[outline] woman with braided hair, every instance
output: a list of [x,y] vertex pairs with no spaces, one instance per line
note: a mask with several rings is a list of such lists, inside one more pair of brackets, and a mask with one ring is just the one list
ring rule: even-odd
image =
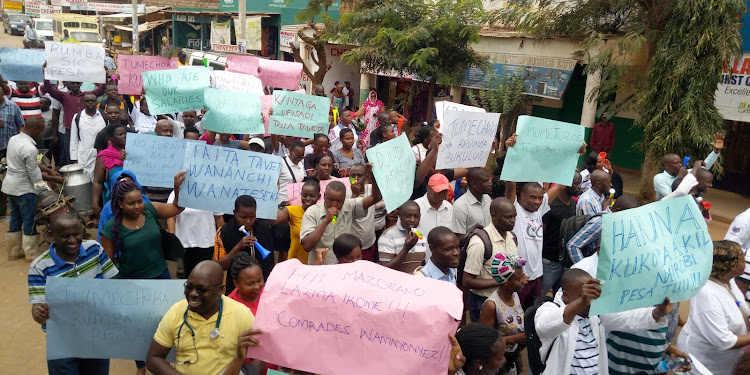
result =
[[258,261],[247,252],[239,252],[231,259],[230,275],[235,288],[228,296],[228,297],[249,307],[254,316],[256,314],[265,283],[262,270]]

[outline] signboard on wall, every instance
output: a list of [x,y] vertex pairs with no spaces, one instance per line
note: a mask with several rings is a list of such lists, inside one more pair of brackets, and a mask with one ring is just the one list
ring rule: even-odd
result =
[[5,0],[3,4],[4,6],[4,11],[7,13],[22,13],[23,11],[23,2],[21,1],[15,1]]
[[52,19],[53,15],[53,14],[62,13],[62,7],[60,6],[46,5],[40,5],[40,9],[39,10],[41,19],[42,18]]
[[576,60],[551,57],[504,54],[496,54],[491,57],[491,70],[487,71],[477,68],[469,68],[465,73],[462,86],[470,88],[483,89],[489,88],[494,82],[499,83],[502,79],[512,77],[524,77],[524,94],[554,99],[561,99],[569,82],[576,64]]
[[57,6],[71,6],[71,1],[67,0],[50,0],[50,5]]
[[280,33],[280,47],[283,48],[291,48],[291,45],[295,42],[296,36],[296,32],[281,30]]
[[746,53],[740,58],[734,58],[729,65],[731,69],[731,78],[729,68],[725,68],[715,94],[716,98],[715,105],[724,119],[737,121],[750,122],[750,53]]
[[26,14],[32,17],[39,17],[40,15],[40,9],[41,3],[38,1],[31,1],[27,0],[26,2],[25,0],[25,14]]
[[[102,12],[117,13],[132,13],[132,5],[130,4],[102,3],[92,2],[85,2],[81,3],[75,3],[71,4],[71,10],[88,11]],[[137,12],[142,14],[145,10],[145,4],[137,4]]]

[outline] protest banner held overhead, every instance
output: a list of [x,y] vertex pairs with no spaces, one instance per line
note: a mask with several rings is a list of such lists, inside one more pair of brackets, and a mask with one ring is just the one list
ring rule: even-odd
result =
[[458,103],[447,101],[435,101],[435,107],[437,118],[441,123],[445,122],[446,111],[480,112],[483,113],[487,111],[483,108],[470,106]]
[[150,114],[155,115],[180,112],[188,110],[204,108],[204,90],[210,86],[210,74],[207,68],[199,67],[191,68],[149,71],[141,72],[148,102]]
[[40,50],[0,47],[0,73],[5,81],[21,81],[42,82],[44,79],[44,72],[42,67],[46,59],[45,52]]
[[519,116],[516,129],[517,137],[517,142],[514,147],[509,147],[501,175],[501,179],[508,181],[524,182],[531,181],[541,181],[557,183],[569,186],[572,182],[579,157],[578,152],[584,142],[585,130],[583,126],[530,116]]
[[211,71],[211,87],[227,91],[243,93],[252,93],[258,95],[264,95],[263,86],[259,78],[248,74],[244,74],[226,71],[217,71]]
[[328,115],[330,106],[329,101],[326,97],[322,97],[287,91],[275,90],[273,100],[273,114],[270,118],[268,133],[275,134],[311,138],[317,133],[328,133]]
[[[296,258],[276,265],[266,283],[253,328],[264,331],[262,345],[248,349],[248,356],[286,367],[315,373],[333,375],[349,375],[356,368],[356,373],[364,375],[399,374],[446,374],[448,367],[451,345],[448,335],[454,332],[462,315],[463,304],[461,291],[450,283],[395,271],[367,261],[327,266],[303,266]],[[290,347],[309,348],[313,347],[326,348],[320,351],[311,350],[289,351]]]
[[619,312],[660,304],[668,297],[672,303],[688,300],[697,294],[709,278],[713,261],[713,245],[704,219],[692,195],[656,202],[622,212],[604,215],[602,221],[601,247],[599,253],[599,261],[596,278],[603,282],[601,297],[591,302],[590,315]]
[[205,141],[186,140],[168,137],[159,137],[147,134],[129,133],[126,139],[126,146],[127,154],[123,168],[136,174],[140,183],[144,186],[171,188],[174,186],[174,175],[182,171],[186,145],[193,142],[201,144]]
[[251,93],[239,93],[211,88],[206,88],[204,94],[205,105],[208,110],[204,116],[202,122],[202,126],[204,129],[222,133],[237,134],[263,134],[265,131],[261,114],[261,102],[258,95]]
[[293,90],[298,90],[301,79],[302,67],[302,63],[296,62],[290,62],[278,60],[273,60],[259,59],[259,77],[265,86]]
[[163,315],[177,302],[185,298],[183,280],[121,280],[81,279],[73,277],[49,277],[46,286],[46,302],[52,312],[47,322],[46,340],[47,344],[47,360],[65,358],[110,358],[140,360],[145,358],[157,327]]
[[228,55],[227,58],[227,64],[226,71],[239,73],[251,75],[259,77],[258,69],[261,58],[249,55],[245,56],[233,55]]
[[242,195],[251,195],[257,202],[256,217],[266,219],[275,219],[278,208],[278,180],[283,161],[278,156],[241,150],[190,143],[185,152],[184,169],[187,175],[180,191],[179,203],[183,206],[212,212],[233,213],[235,200]]
[[407,136],[403,133],[401,136],[368,149],[367,154],[368,160],[373,164],[372,171],[382,195],[388,212],[390,212],[398,208],[411,197],[413,191],[414,185],[416,165],[416,160],[410,146]]
[[495,138],[500,117],[500,113],[462,112],[464,111],[447,110],[445,119],[441,125],[445,137],[439,148],[436,164],[436,169],[484,167],[493,144]]
[[176,64],[171,60],[166,58],[155,56],[150,56],[128,55],[118,54],[117,61],[119,78],[118,83],[118,90],[119,94],[136,95],[140,95],[143,87],[142,72],[154,70],[176,69]]
[[102,47],[89,45],[55,42],[47,41],[45,44],[46,66],[44,79],[53,80],[80,82],[106,83],[106,71],[104,65],[104,60],[105,52]]

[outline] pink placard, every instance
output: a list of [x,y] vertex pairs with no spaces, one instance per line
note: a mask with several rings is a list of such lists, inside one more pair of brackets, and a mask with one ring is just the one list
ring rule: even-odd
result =
[[145,71],[172,69],[177,68],[176,59],[173,61],[166,58],[155,56],[123,55],[118,53],[117,58],[118,71],[119,73],[118,90],[119,94],[134,95],[140,95],[143,85],[141,73]]
[[276,88],[280,88],[292,90],[298,90],[301,79],[302,64],[298,62],[291,62],[276,60],[269,60],[261,59],[259,62],[259,66],[258,70],[264,86],[268,86]]
[[253,56],[248,56],[228,55],[227,58],[227,63],[226,70],[230,72],[234,72],[238,73],[249,74],[260,78],[258,71],[259,64],[260,58]]
[[[287,185],[287,194],[290,205],[301,205],[301,192],[304,182],[297,183],[291,183]],[[343,183],[348,190],[352,189],[351,188],[351,184],[349,178],[334,178],[336,179],[324,180],[320,180],[320,190],[321,194],[320,198],[317,203],[323,202],[323,194],[327,185],[333,181],[338,181]]]
[[265,136],[271,135],[268,133],[269,123],[269,116],[270,118],[269,112],[272,107],[273,101],[273,95],[264,95],[260,96],[261,104],[261,108],[263,116],[265,131]]
[[462,292],[451,283],[425,277],[418,277],[390,269],[368,261],[324,266],[306,266],[294,258],[276,265],[266,282],[253,328],[265,331],[258,338],[262,345],[248,350],[248,357],[299,370],[328,375],[447,374],[451,345],[448,335],[455,332],[463,309]]

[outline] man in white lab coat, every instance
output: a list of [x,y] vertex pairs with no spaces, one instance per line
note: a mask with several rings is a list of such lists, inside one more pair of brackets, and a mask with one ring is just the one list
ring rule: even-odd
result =
[[72,163],[78,163],[84,165],[84,171],[90,179],[93,179],[93,174],[97,155],[95,147],[94,147],[96,136],[106,125],[106,121],[103,115],[97,108],[98,103],[95,94],[86,94],[84,97],[84,110],[75,115],[71,123],[70,154]]

